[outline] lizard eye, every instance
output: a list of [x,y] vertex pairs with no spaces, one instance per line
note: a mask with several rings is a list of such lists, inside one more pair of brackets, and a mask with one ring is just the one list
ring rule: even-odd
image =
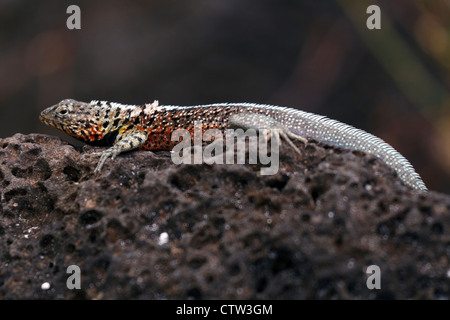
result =
[[63,115],[67,114],[68,110],[67,109],[63,109],[58,112],[60,113],[58,114]]

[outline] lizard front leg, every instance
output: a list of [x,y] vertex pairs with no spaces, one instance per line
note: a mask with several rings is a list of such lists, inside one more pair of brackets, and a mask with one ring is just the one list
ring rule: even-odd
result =
[[270,140],[272,133],[278,141],[282,138],[299,154],[301,155],[300,151],[294,144],[291,140],[292,139],[298,140],[305,144],[307,143],[307,139],[301,136],[295,134],[290,131],[287,127],[283,126],[277,121],[271,117],[260,114],[246,113],[239,113],[241,114],[236,114],[229,117],[229,126],[232,128],[240,128],[245,130],[249,129],[253,129],[265,135],[267,140]]
[[90,155],[100,156],[98,164],[94,172],[95,173],[99,172],[107,159],[110,157],[113,161],[119,153],[130,151],[138,148],[144,144],[147,141],[148,137],[147,133],[141,130],[137,129],[130,129],[132,130],[124,131],[121,135],[120,132],[113,145],[113,146],[102,152],[95,152]]

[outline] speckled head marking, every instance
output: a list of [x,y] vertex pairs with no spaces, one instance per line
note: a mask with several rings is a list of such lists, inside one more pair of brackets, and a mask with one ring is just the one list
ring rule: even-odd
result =
[[44,123],[50,126],[58,129],[82,141],[96,145],[109,145],[113,142],[122,126],[130,120],[130,113],[135,112],[136,106],[126,105],[94,100],[89,103],[82,102],[71,99],[66,99],[42,111],[39,118]]

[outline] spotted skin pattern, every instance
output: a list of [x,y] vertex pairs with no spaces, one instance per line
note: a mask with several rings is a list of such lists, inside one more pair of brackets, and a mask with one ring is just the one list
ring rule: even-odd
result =
[[110,147],[105,151],[95,154],[101,156],[95,172],[100,171],[107,158],[114,158],[120,153],[136,149],[157,151],[158,150],[171,150],[179,142],[170,140],[172,133],[178,129],[187,129],[194,138],[194,121],[201,121],[203,132],[208,129],[220,129],[236,128],[276,131],[280,138],[284,138],[296,151],[301,153],[290,140],[290,138],[306,143],[308,137],[336,146],[365,152],[375,155],[396,171],[400,179],[407,185],[418,190],[427,190],[425,185],[408,160],[383,140],[357,128],[319,115],[295,109],[277,106],[246,103],[223,103],[194,106],[159,106],[157,100],[150,104],[138,105],[130,105],[94,100],[88,103],[67,99],[44,110],[40,115],[41,121],[89,144]]

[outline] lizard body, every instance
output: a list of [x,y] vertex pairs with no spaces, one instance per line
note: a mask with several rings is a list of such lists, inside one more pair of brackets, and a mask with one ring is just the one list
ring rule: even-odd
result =
[[239,127],[245,129],[253,128],[258,130],[278,128],[280,135],[291,143],[289,137],[306,143],[306,136],[331,145],[365,152],[375,155],[396,171],[399,177],[406,185],[419,190],[427,190],[425,185],[408,160],[383,140],[369,133],[338,121],[312,113],[285,107],[247,103],[223,103],[195,106],[159,106],[156,100],[153,104],[137,105],[127,105],[94,100],[88,103],[67,99],[41,112],[40,120],[46,124],[61,130],[80,140],[93,145],[111,147],[102,153],[96,171],[99,171],[107,158],[114,158],[122,152],[136,149],[157,151],[158,150],[170,150],[179,142],[170,140],[172,132],[177,129],[185,129],[193,133],[195,121],[201,121],[204,130],[211,129],[223,130],[232,127]]

